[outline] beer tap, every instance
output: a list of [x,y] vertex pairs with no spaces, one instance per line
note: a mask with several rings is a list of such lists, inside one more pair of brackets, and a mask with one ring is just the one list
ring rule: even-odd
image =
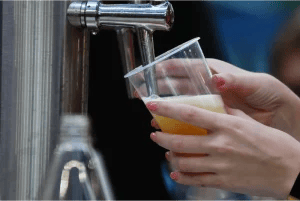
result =
[[[88,29],[95,34],[100,30],[110,28],[117,30],[119,40],[119,44],[122,57],[125,74],[135,67],[133,46],[132,39],[132,32],[137,33],[138,42],[143,66],[144,66],[154,61],[155,57],[154,51],[153,32],[156,30],[162,30],[167,31],[171,28],[174,21],[174,14],[172,6],[169,2],[164,2],[157,5],[153,5],[149,3],[142,4],[138,1],[133,4],[104,4],[99,1],[89,1],[85,2],[74,2],[70,4],[67,13],[69,22],[74,26]],[[155,80],[155,73],[153,67],[151,70],[145,71],[145,78],[147,90],[149,95],[158,94],[157,84]],[[130,97],[132,93],[132,88],[128,87]]]
[[[53,177],[45,175],[47,167],[51,167],[50,156],[58,143],[66,144],[56,139],[60,134],[59,129],[60,117],[66,114],[76,114],[87,115],[88,106],[88,72],[89,62],[88,58],[89,52],[90,31],[95,34],[105,28],[112,28],[122,33],[119,38],[123,42],[121,52],[127,62],[132,62],[124,73],[126,73],[135,67],[132,45],[133,37],[137,30],[143,29],[139,35],[147,39],[140,40],[141,51],[147,56],[146,50],[141,49],[148,46],[150,54],[154,54],[153,48],[152,32],[156,30],[169,30],[173,22],[173,10],[171,4],[167,2],[136,0],[128,4],[105,4],[101,1],[83,1],[78,2],[70,1],[1,1],[2,36],[6,39],[1,44],[5,50],[1,52],[2,59],[1,64],[1,130],[0,151],[7,154],[0,154],[1,163],[0,182],[0,199],[9,200],[32,200],[37,198],[39,188],[44,198],[51,198],[52,192],[46,189],[59,188],[59,185],[49,186]],[[56,184],[65,183],[75,178],[79,180],[81,186],[91,200],[95,197],[90,188],[90,183],[93,187],[93,178],[98,178],[88,174],[93,172],[105,183],[106,178],[99,173],[102,165],[104,170],[104,164],[92,150],[81,153],[81,157],[68,159],[59,154],[64,149],[56,149],[55,155],[61,160],[61,165],[53,168]],[[78,145],[81,139],[84,146],[76,146],[69,150],[68,154],[80,152],[80,148],[91,147],[85,141],[86,136],[83,131],[81,138],[70,133],[69,139],[79,139],[74,145]],[[54,191],[61,192],[61,198],[69,197],[63,187]],[[155,91],[155,86],[150,82],[149,90]],[[88,168],[89,161],[93,161],[94,168]],[[114,199],[107,194],[103,199]],[[91,182],[85,179],[86,175],[90,176]],[[97,182],[99,187],[106,192],[104,187]],[[46,182],[45,189],[39,186]],[[151,80],[152,73],[145,80]],[[74,173],[74,169],[79,171],[78,174]],[[126,30],[133,34],[125,34]]]
[[[104,4],[99,1],[84,1],[82,2],[72,2],[67,9],[67,17],[70,24],[76,27],[86,29],[96,35],[102,29],[114,29],[118,31],[121,50],[121,55],[123,55],[123,60],[127,65],[126,73],[136,67],[134,62],[127,63],[134,60],[133,41],[133,33],[137,34],[138,41],[143,65],[146,65],[154,61],[153,31],[158,30],[169,30],[172,26],[174,17],[172,6],[168,1],[157,5],[153,5],[149,3],[136,2],[136,4]],[[76,116],[70,115],[62,118],[60,143],[55,152],[51,168],[46,176],[47,179],[42,188],[38,197],[44,199],[64,199],[68,198],[67,191],[71,177],[71,169],[77,168],[79,181],[84,195],[86,199],[95,199],[97,196],[93,188],[88,175],[90,171],[88,167],[88,161],[94,164],[94,170],[101,193],[100,198],[108,200],[113,199],[112,191],[105,173],[101,155],[97,154],[87,141],[88,137],[88,121],[85,116]],[[158,94],[154,71],[148,70],[145,74],[145,79],[149,95]],[[58,198],[57,189],[60,186]]]

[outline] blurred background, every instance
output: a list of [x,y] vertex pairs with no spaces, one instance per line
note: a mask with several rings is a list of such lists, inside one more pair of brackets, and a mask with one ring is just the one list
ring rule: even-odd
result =
[[[136,99],[131,100],[127,98],[124,76],[118,45],[117,36],[115,31],[102,30],[96,35],[91,35],[89,82],[89,95],[88,112],[93,120],[93,134],[95,147],[104,155],[113,187],[117,198],[122,200],[135,199],[151,200],[175,198],[172,194],[172,183],[166,181],[162,174],[162,165],[165,159],[164,155],[165,151],[150,140],[149,135],[154,130],[150,125],[151,116],[141,101]],[[295,26],[297,22],[293,21],[299,2],[264,2],[257,1],[245,2],[228,1],[223,2],[171,1],[174,8],[175,16],[174,25],[170,32],[155,31],[154,35],[155,51],[156,56],[178,45],[195,37],[200,37],[200,44],[206,58],[214,58],[226,61],[244,69],[251,71],[271,73],[287,83],[290,78],[284,78],[287,61],[291,59],[282,55],[299,55],[297,51],[300,46],[289,48],[281,44],[287,44],[284,38],[296,38],[300,33],[299,24]],[[295,77],[295,72],[300,72],[300,68],[289,74]],[[293,29],[288,27],[297,27],[299,31]],[[300,74],[298,74],[298,85],[300,82]],[[288,54],[288,49],[293,52]],[[279,70],[283,66],[285,70]]]
[[[80,104],[85,105],[85,91],[76,91],[84,78],[86,68],[85,61],[87,54],[84,38],[90,34],[88,106],[88,113],[92,121],[93,146],[103,155],[116,199],[121,200],[148,200],[187,199],[187,187],[177,185],[169,178],[165,157],[165,150],[153,143],[149,137],[153,129],[150,124],[152,117],[140,100],[128,98],[116,32],[112,30],[102,30],[96,35],[71,26],[66,20],[67,1],[0,1],[1,20],[0,63],[1,98],[0,111],[1,116],[0,127],[0,199],[17,199],[21,196],[32,198],[40,181],[35,181],[42,178],[41,174],[48,166],[48,157],[57,144],[55,137],[59,132],[59,116],[66,111],[74,113],[70,105],[80,112]],[[200,37],[200,44],[206,58],[214,58],[226,61],[249,71],[270,73],[282,81],[300,96],[300,14],[299,1],[171,1],[175,14],[174,24],[170,32],[154,31],[154,48],[157,56],[195,37]],[[138,65],[140,60],[138,48],[135,47]],[[251,199],[251,197],[240,196],[231,199]],[[125,3],[121,2],[106,1],[108,3]],[[16,196],[18,190],[20,195]]]

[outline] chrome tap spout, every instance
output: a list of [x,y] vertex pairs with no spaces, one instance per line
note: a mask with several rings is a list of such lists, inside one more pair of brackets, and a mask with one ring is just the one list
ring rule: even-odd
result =
[[71,3],[67,11],[68,15],[68,20],[73,26],[87,28],[91,30],[97,30],[101,28],[107,28],[128,27],[132,28],[137,27],[141,27],[146,29],[155,30],[168,30],[171,28],[174,21],[174,17],[172,5],[168,2],[163,3],[158,5],[146,4],[104,4],[100,2],[90,1],[85,2],[75,2]]
[[[135,4],[104,4],[99,1],[88,1],[86,2],[73,2],[69,7],[67,12],[69,22],[74,26],[88,29],[94,33],[96,33],[101,29],[116,29],[118,34],[119,44],[125,71],[124,74],[136,67],[135,64],[132,37],[134,31],[137,35],[142,62],[144,66],[154,61],[155,57],[154,49],[153,34],[155,30],[169,31],[172,26],[174,21],[174,13],[172,5],[166,1],[158,4],[154,2],[142,4],[138,1],[134,1]],[[158,94],[158,90],[154,68],[151,70],[145,71],[145,78],[148,95]],[[132,97],[132,87],[127,82],[127,88],[129,97]]]

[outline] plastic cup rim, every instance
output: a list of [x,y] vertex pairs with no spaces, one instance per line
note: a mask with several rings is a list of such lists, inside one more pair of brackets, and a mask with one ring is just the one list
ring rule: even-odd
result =
[[[169,50],[166,52],[156,57],[157,59],[149,64],[148,64],[145,66],[140,66],[129,72],[123,77],[126,78],[127,78],[144,70],[165,59],[187,47],[194,43],[200,39],[200,37],[196,37],[196,38],[190,40]],[[162,58],[159,58],[160,57]]]

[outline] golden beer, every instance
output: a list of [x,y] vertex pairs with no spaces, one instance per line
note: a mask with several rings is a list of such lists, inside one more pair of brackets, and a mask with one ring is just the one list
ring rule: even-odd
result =
[[[213,95],[209,94],[211,95],[183,96],[178,96],[161,98],[153,99],[143,99],[146,104],[149,101],[163,101],[179,103],[187,104],[215,112],[221,113],[225,113],[224,104],[220,95]],[[199,127],[194,126],[190,124],[173,119],[165,117],[152,114],[158,124],[163,132],[174,134],[189,135],[206,135],[207,131],[206,130]]]

